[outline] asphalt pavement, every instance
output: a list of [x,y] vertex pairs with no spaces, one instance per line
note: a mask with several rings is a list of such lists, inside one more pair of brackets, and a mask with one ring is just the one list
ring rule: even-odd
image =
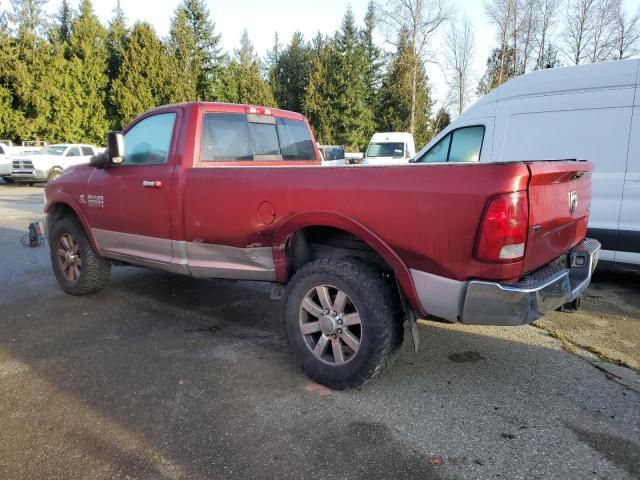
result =
[[580,356],[565,351],[563,341],[536,327],[467,327],[428,321],[420,322],[421,350],[415,355],[408,340],[388,374],[361,389],[337,392],[314,384],[299,370],[282,337],[280,303],[271,301],[269,284],[195,279],[150,270],[116,267],[108,289],[88,297],[68,297],[58,288],[49,264],[48,247],[28,248],[19,242],[30,220],[38,219],[42,206],[42,187],[0,186],[0,478],[170,479],[274,478],[369,479],[548,479],[640,479],[640,393]]

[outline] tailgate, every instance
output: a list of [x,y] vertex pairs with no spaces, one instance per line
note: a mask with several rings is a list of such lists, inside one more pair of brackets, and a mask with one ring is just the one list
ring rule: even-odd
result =
[[525,256],[524,273],[534,270],[567,252],[584,238],[586,234],[591,200],[591,176],[592,166],[591,162],[565,161],[543,161],[527,163],[531,176],[529,186],[529,205],[530,209],[529,226],[529,237]]

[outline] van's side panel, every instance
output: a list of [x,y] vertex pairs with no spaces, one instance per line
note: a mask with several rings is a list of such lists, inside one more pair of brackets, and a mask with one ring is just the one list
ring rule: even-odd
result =
[[[593,236],[602,242],[604,250],[616,250],[618,226],[627,158],[627,151],[635,87],[623,87],[556,94],[506,100],[498,103],[493,161],[518,161],[534,159],[550,159],[573,158],[588,160],[594,163],[591,218],[589,224]],[[614,254],[603,253],[603,258],[614,261]]]
[[632,123],[629,146],[627,169],[625,181],[620,221],[619,240],[615,260],[621,263],[627,263],[640,264],[640,85],[636,90]]

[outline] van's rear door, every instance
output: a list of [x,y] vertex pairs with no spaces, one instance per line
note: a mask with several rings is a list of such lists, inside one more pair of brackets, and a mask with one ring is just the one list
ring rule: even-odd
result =
[[529,193],[529,235],[525,257],[524,273],[537,269],[568,251],[582,240],[586,234],[589,215],[591,195],[591,180],[592,164],[584,161],[541,161],[527,163],[530,172]]

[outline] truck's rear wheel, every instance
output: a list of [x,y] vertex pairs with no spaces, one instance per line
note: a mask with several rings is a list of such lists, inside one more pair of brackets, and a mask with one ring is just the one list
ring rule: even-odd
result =
[[402,339],[403,328],[393,297],[393,291],[385,281],[381,273],[357,261],[322,259],[310,263],[299,270],[292,279],[287,290],[284,312],[285,331],[290,345],[300,360],[304,371],[314,380],[331,388],[340,389],[360,386],[379,375],[390,362]]
[[50,240],[50,250],[52,265],[57,280],[64,292],[74,295],[84,295],[96,292],[104,288],[110,279],[111,267],[111,262],[97,254],[93,249],[80,221],[74,217],[64,217],[52,226]]
[[15,179],[7,176],[3,177],[2,178],[6,184],[13,184],[15,183]]

